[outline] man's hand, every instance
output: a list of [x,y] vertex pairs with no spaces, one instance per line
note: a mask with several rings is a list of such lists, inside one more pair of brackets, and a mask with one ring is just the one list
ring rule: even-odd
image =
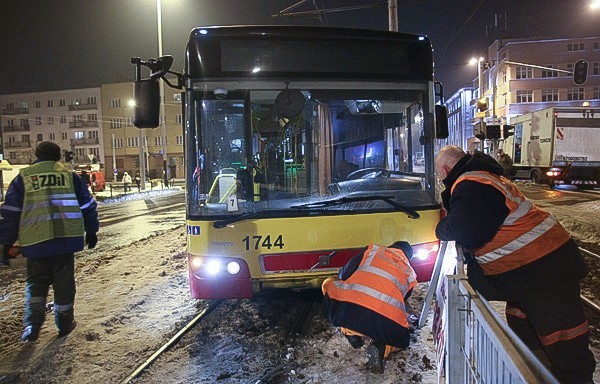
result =
[[97,234],[95,233],[86,233],[85,240],[85,244],[88,245],[88,249],[94,249],[98,241]]

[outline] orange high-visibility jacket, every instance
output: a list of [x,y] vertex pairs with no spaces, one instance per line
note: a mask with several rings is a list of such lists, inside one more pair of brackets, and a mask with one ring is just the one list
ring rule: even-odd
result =
[[323,287],[331,299],[353,303],[369,309],[409,329],[404,300],[405,295],[416,285],[416,274],[405,255],[400,249],[381,247],[371,243],[364,253],[361,262],[355,272],[347,280],[333,280],[325,283]]
[[569,240],[570,236],[551,214],[541,210],[531,203],[515,185],[505,178],[485,171],[475,171],[462,174],[452,186],[451,194],[461,181],[468,180],[492,186],[501,192],[505,197],[505,202],[509,210],[509,214],[493,238],[487,243],[474,251],[475,258],[486,275],[495,275],[515,269],[539,259],[557,249]]

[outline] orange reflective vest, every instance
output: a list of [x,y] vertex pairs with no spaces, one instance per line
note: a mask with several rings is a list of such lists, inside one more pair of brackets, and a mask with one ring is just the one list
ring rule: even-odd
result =
[[353,303],[369,309],[409,329],[404,300],[405,295],[417,284],[415,272],[403,252],[399,249],[382,247],[371,243],[364,253],[361,262],[355,272],[347,280],[332,280],[324,283],[323,288],[330,298],[335,300]]
[[451,194],[461,181],[469,180],[492,186],[501,192],[505,197],[505,202],[509,210],[508,215],[496,234],[490,241],[474,251],[475,258],[486,275],[494,275],[513,270],[537,260],[559,248],[569,240],[570,236],[551,214],[541,210],[531,203],[516,186],[504,177],[482,171],[476,171],[463,173],[452,186]]

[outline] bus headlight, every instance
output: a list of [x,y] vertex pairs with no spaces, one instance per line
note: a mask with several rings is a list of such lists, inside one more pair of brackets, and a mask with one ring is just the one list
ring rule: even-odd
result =
[[220,272],[221,268],[221,265],[219,261],[214,259],[207,262],[205,269],[206,271],[209,275],[216,275]]
[[239,264],[240,263],[234,262],[236,261],[232,261],[227,264],[226,269],[229,274],[234,275],[238,274],[241,268]]

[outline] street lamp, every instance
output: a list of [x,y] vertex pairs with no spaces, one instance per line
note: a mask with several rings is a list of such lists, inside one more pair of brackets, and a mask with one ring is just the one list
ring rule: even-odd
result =
[[593,10],[600,10],[600,0],[592,0],[590,4],[590,9]]
[[[167,144],[167,131],[165,113],[165,107],[164,82],[160,80],[159,84],[160,94],[160,109],[162,136],[162,142],[163,150],[162,157],[163,161],[164,185],[168,185]],[[163,57],[162,34],[162,11],[161,0],[156,0],[157,19],[158,41],[158,57]]]

